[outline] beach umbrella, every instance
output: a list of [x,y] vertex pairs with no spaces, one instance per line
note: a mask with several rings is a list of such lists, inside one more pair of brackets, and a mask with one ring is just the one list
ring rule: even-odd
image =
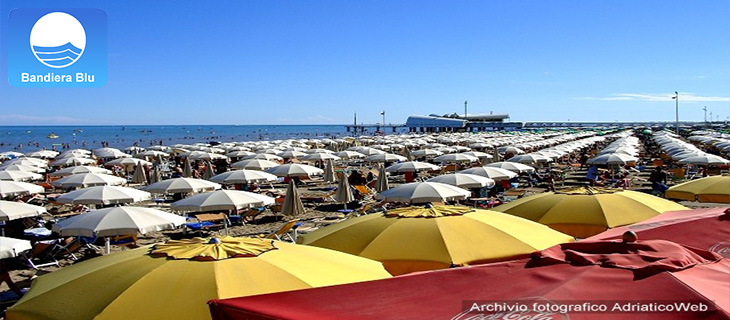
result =
[[57,232],[62,236],[107,237],[114,236],[144,234],[151,232],[173,229],[183,225],[186,221],[185,217],[151,208],[128,206],[123,206],[90,211],[90,212],[63,220],[53,225],[53,231]]
[[670,201],[644,193],[620,189],[582,187],[551,192],[546,192],[522,198],[493,208],[494,210],[514,215],[544,224],[554,229],[574,236],[578,238],[585,238],[599,233],[609,229],[642,221],[668,211],[688,209],[683,206]]
[[242,159],[247,160],[249,160],[254,159],[272,161],[279,161],[283,160],[283,158],[275,154],[265,153],[260,153],[248,156],[247,156]]
[[30,217],[34,217],[47,212],[45,208],[40,206],[33,205],[20,202],[0,200],[0,221],[8,221],[23,218]]
[[392,165],[386,168],[386,172],[392,172],[399,173],[406,172],[429,171],[435,171],[440,169],[440,167],[429,163],[424,162],[412,161],[406,161],[408,162],[403,162]]
[[39,158],[44,159],[51,159],[59,155],[59,152],[51,150],[37,150],[39,151],[29,152],[24,155],[27,157]]
[[473,188],[492,187],[496,184],[492,179],[472,174],[456,173],[454,174],[448,174],[437,176],[433,178],[427,180],[426,182],[435,182],[442,183],[462,188],[468,189]]
[[[211,239],[195,238],[124,251],[75,264],[36,278],[32,289],[7,312],[8,319],[73,319],[80,320],[103,319],[152,319],[203,320],[211,318],[206,302],[210,299],[252,295],[386,278],[390,276],[378,262],[330,250],[264,239],[223,237]],[[85,297],[71,301],[68,297]]]
[[720,175],[716,176],[712,176],[686,182],[670,187],[665,193],[665,198],[691,201],[725,203],[730,203],[730,175]]
[[[577,320],[612,319],[618,318],[634,320],[654,318],[669,319],[730,319],[730,259],[722,259],[712,253],[666,241],[640,241],[625,243],[612,241],[577,242],[558,245],[536,253],[531,259],[430,272],[354,284],[213,301],[209,303],[215,320],[297,319],[305,315],[310,319],[501,319],[570,319]],[[693,307],[680,312],[677,308],[690,303]]]
[[697,209],[666,212],[652,218],[633,224],[608,230],[591,237],[585,240],[620,240],[625,232],[631,231],[637,234],[639,239],[646,240],[666,240],[716,253],[726,258],[730,258],[730,207],[715,207]]
[[158,166],[156,165],[151,168],[149,178],[149,184],[152,184],[157,182],[162,181],[162,178],[160,170]]
[[438,202],[443,202],[453,200],[464,200],[472,194],[468,191],[451,185],[434,182],[415,182],[397,186],[391,189],[381,192],[376,195],[376,199],[394,202],[415,203]]
[[513,172],[518,174],[525,173],[530,173],[536,171],[533,167],[525,165],[520,163],[510,162],[495,162],[485,165],[488,167],[492,167],[505,169]]
[[506,153],[515,154],[523,154],[526,152],[525,151],[521,149],[514,146],[505,146],[497,148],[497,151],[503,154],[508,154]]
[[634,162],[638,160],[638,159],[632,156],[626,154],[620,153],[609,153],[607,154],[603,154],[587,160],[586,163],[596,165],[624,165],[630,162]]
[[279,164],[271,161],[258,159],[248,159],[250,160],[245,160],[237,162],[232,164],[231,167],[235,169],[243,169],[254,170],[265,171],[272,168],[279,166]]
[[91,166],[73,166],[75,167],[70,167],[59,170],[51,173],[50,176],[66,176],[76,174],[88,173],[107,174],[112,174],[112,171],[104,168]]
[[278,178],[274,175],[270,174],[266,172],[255,170],[244,170],[238,170],[230,171],[214,176],[210,178],[211,181],[223,184],[245,184],[257,182],[272,182],[277,181]]
[[468,169],[460,171],[457,173],[472,174],[482,176],[491,179],[495,181],[509,180],[518,176],[517,174],[509,170],[504,169],[495,167],[483,166]]
[[387,153],[383,153],[381,154],[377,154],[371,155],[365,158],[365,161],[372,162],[392,162],[407,161],[407,158],[399,155]]
[[190,161],[190,159],[186,157],[185,159],[184,157],[183,169],[182,176],[186,178],[188,178],[192,177],[192,167]]
[[542,155],[532,154],[525,154],[521,155],[518,155],[514,156],[509,159],[507,159],[508,162],[512,162],[529,164],[544,163],[550,162],[553,160],[552,159]]
[[169,154],[166,152],[155,150],[147,150],[136,155],[139,157],[155,158],[160,157],[169,157]]
[[317,175],[321,175],[325,172],[323,170],[312,166],[301,164],[293,164],[289,163],[291,164],[287,164],[276,166],[265,171],[279,177],[309,177]]
[[402,155],[409,161],[413,161],[414,159],[414,158],[409,148],[408,147],[404,147],[402,150]]
[[290,180],[288,185],[282,207],[281,214],[291,216],[296,216],[304,214],[305,210],[298,191],[294,182],[294,180]]
[[142,189],[148,192],[158,194],[190,193],[194,193],[218,190],[222,187],[216,183],[200,179],[190,178],[173,178],[171,179],[164,180],[148,185]]
[[70,157],[68,158],[64,158],[56,160],[50,163],[51,168],[52,167],[61,167],[74,166],[94,164],[96,163],[96,160],[86,158]]
[[124,166],[128,168],[135,166],[143,165],[144,166],[151,166],[152,164],[151,162],[136,158],[119,158],[121,159],[116,159],[105,163],[104,165],[107,166],[112,166],[117,165]]
[[142,165],[135,166],[135,170],[132,176],[131,182],[133,183],[140,184],[145,184],[147,183],[147,179],[145,171]]
[[378,177],[375,186],[376,192],[383,192],[389,189],[388,180],[386,169],[384,166],[380,166],[379,171]]
[[327,160],[324,171],[324,181],[330,183],[331,183],[336,181],[336,177],[334,169],[333,161],[331,160]]
[[418,157],[434,157],[439,156],[443,154],[443,152],[437,150],[431,149],[421,149],[412,152],[412,155]]
[[340,203],[344,203],[344,208],[347,209],[347,203],[351,202],[355,200],[349,183],[347,174],[343,173],[342,177],[339,180],[336,192],[334,197],[336,202]]
[[706,165],[704,166],[711,165],[725,165],[730,164],[730,161],[726,159],[716,155],[708,154],[703,155],[687,157],[678,161],[679,164]]
[[126,179],[110,175],[98,173],[84,173],[80,174],[75,174],[66,176],[51,183],[54,187],[69,188],[81,188],[95,186],[114,186],[123,185],[127,183]]
[[11,181],[16,181],[21,182],[33,180],[39,180],[44,179],[42,175],[36,173],[21,171],[12,171],[0,170],[0,180]]
[[343,159],[359,159],[367,157],[363,154],[355,151],[341,151],[334,154],[337,156]]
[[27,240],[24,240],[0,236],[0,259],[13,258],[17,257],[19,253],[21,253],[25,251],[32,250],[31,242]]
[[337,156],[329,153],[310,153],[305,156],[301,157],[301,160],[308,161],[317,161],[336,160],[340,160],[340,157]]
[[6,161],[3,164],[3,166],[8,166],[6,165],[14,164],[34,167],[47,168],[48,162],[45,160],[35,158],[19,157],[21,158],[17,158]]
[[20,171],[34,173],[43,173],[47,171],[45,169],[41,167],[25,165],[17,163],[12,163],[10,164],[4,164],[0,166],[0,170],[5,171]]
[[94,155],[95,155],[100,158],[126,158],[131,157],[130,155],[125,153],[118,149],[114,148],[110,148],[106,147],[107,148],[103,148],[97,149],[93,151]]
[[469,163],[478,161],[478,158],[473,156],[459,153],[454,154],[447,154],[439,156],[433,159],[434,162],[443,163]]
[[274,198],[250,192],[231,190],[220,190],[216,191],[203,193],[184,199],[175,202],[170,205],[172,210],[184,212],[198,212],[221,211],[233,211],[241,209],[269,205],[274,203]]
[[0,180],[0,197],[5,197],[18,195],[25,194],[31,194],[44,192],[46,190],[41,186],[37,185],[23,182],[9,181],[4,181]]
[[465,265],[525,257],[535,250],[541,250],[560,243],[574,241],[571,237],[531,221],[492,211],[453,206],[429,206],[423,207],[409,207],[390,210],[386,212],[357,217],[300,236],[300,243],[353,254],[383,262],[386,269],[394,275],[398,275],[411,272],[447,268],[454,265]]
[[254,155],[255,153],[249,151],[243,150],[234,150],[236,151],[231,151],[226,154],[227,157],[232,158],[242,158],[250,155]]
[[214,175],[214,170],[210,161],[206,161],[205,164],[205,171],[203,175],[203,179],[210,180]]
[[280,156],[285,159],[299,158],[307,155],[307,153],[302,152],[294,150],[287,150],[287,151],[282,152]]
[[60,203],[105,205],[131,203],[149,200],[151,197],[150,193],[132,188],[116,186],[96,186],[73,191],[61,195],[55,200]]

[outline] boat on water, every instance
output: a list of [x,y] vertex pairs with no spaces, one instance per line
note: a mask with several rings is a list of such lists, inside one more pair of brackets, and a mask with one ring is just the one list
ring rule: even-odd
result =
[[73,129],[73,132],[78,132],[79,133],[84,131],[81,129]]
[[52,139],[56,139],[60,137],[54,133],[51,133],[47,135],[47,138]]

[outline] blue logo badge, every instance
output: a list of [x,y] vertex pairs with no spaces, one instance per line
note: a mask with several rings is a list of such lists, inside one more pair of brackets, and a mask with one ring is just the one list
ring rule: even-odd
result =
[[99,87],[105,84],[107,76],[107,68],[106,13],[99,9],[77,9],[16,9],[11,12],[9,18],[8,57],[8,75],[10,83],[17,87]]

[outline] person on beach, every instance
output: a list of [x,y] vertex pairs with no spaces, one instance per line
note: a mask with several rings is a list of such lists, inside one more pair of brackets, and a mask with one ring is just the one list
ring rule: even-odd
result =
[[667,174],[663,170],[662,166],[657,166],[651,174],[649,178],[649,182],[651,182],[653,191],[657,191],[663,194],[668,188],[666,184],[667,180]]
[[593,165],[588,169],[586,176],[586,178],[591,186],[595,186],[597,183],[599,171],[597,167]]

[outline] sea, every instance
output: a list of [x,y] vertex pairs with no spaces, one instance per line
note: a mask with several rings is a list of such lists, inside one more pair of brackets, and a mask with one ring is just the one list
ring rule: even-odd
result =
[[[128,147],[136,144],[141,147],[146,147],[157,144],[167,145],[218,142],[234,142],[291,139],[334,138],[356,135],[347,131],[345,125],[165,125],[125,126],[117,125],[115,126],[0,126],[0,152],[15,151],[24,153],[44,149],[52,149],[61,150],[62,146],[67,144],[71,149],[79,148],[90,149],[101,148],[103,143],[111,147],[120,148]],[[372,130],[364,133],[358,132],[357,136],[373,134]],[[407,131],[401,128],[395,133],[402,133]],[[48,138],[55,134],[55,139]]]

